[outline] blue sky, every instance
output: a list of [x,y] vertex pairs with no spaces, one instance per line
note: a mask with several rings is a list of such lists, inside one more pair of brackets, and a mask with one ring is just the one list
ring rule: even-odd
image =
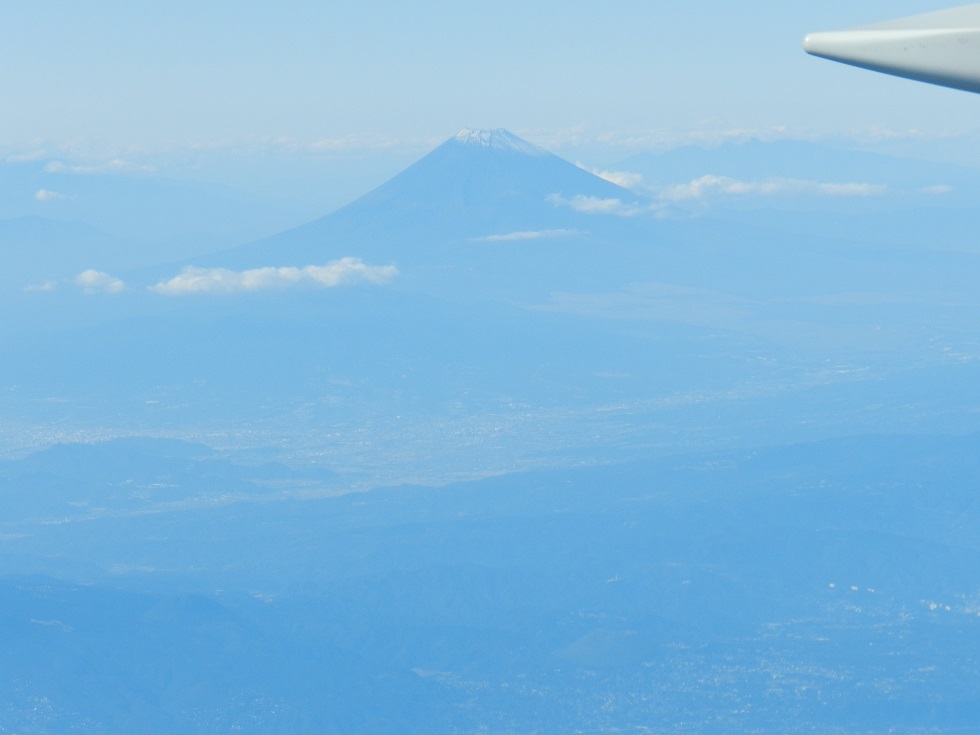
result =
[[0,154],[114,160],[161,169],[226,167],[211,177],[232,179],[235,159],[250,159],[261,168],[283,158],[328,157],[353,171],[368,153],[390,160],[392,171],[462,127],[506,127],[558,152],[603,147],[609,159],[632,147],[666,147],[736,134],[932,141],[974,132],[978,97],[883,77],[807,57],[800,48],[803,34],[934,10],[948,5],[923,1],[790,3],[754,0],[739,3],[623,0],[611,4],[499,1],[495,3],[391,2],[328,3],[294,0],[279,2],[148,2],[39,0],[5,7],[0,28],[0,91],[5,101],[0,126]]

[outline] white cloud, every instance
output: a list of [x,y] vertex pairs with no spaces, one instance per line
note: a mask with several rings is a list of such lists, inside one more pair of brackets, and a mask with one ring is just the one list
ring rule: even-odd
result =
[[42,149],[30,149],[24,151],[8,154],[3,158],[3,162],[12,164],[23,163],[30,163],[40,161],[47,157],[47,152]]
[[934,185],[930,186],[924,187],[920,190],[921,193],[929,195],[943,195],[951,193],[954,191],[954,187],[947,185]]
[[117,173],[149,173],[154,171],[155,167],[149,164],[136,164],[121,158],[114,158],[107,161],[93,164],[67,164],[59,160],[52,161],[45,165],[44,171],[48,173],[100,174]]
[[66,199],[65,195],[55,192],[43,189],[39,189],[35,194],[35,199],[40,202],[46,202]]
[[787,138],[809,139],[813,136],[804,130],[791,130],[782,125],[756,128],[707,128],[700,130],[685,129],[681,132],[667,128],[631,130],[591,130],[583,124],[575,127],[557,130],[549,129],[517,130],[518,135],[528,138],[547,149],[602,147],[634,151],[667,150],[688,145],[715,146],[731,142],[741,142],[749,140],[774,140]]
[[596,171],[595,174],[601,178],[627,189],[635,189],[641,187],[644,182],[644,177],[640,174],[627,171]]
[[376,266],[367,265],[357,258],[347,257],[322,266],[290,267],[268,267],[238,271],[222,268],[204,268],[188,267],[175,277],[152,286],[151,290],[160,294],[172,296],[191,294],[223,294],[284,288],[301,285],[318,285],[324,287],[334,287],[344,284],[362,282],[381,284],[393,279],[399,273],[394,265]]
[[501,242],[546,239],[569,236],[577,234],[577,230],[567,229],[553,229],[551,230],[529,231],[523,231],[473,238],[472,242]]
[[598,130],[582,125],[564,129],[521,129],[513,131],[549,150],[562,149],[618,149],[624,151],[664,151],[692,145],[710,148],[732,143],[740,143],[752,140],[765,141],[784,140],[835,141],[848,143],[873,144],[948,138],[946,134],[928,136],[920,129],[893,129],[880,126],[852,130],[845,134],[834,136],[819,135],[809,128],[792,128],[785,125],[777,124],[763,127],[734,127],[712,126],[698,129],[682,128],[614,129]]
[[75,284],[82,289],[87,294],[106,293],[115,294],[124,291],[126,287],[123,281],[109,274],[92,269],[88,269],[78,274],[75,279]]
[[663,206],[656,204],[647,204],[627,203],[618,198],[603,198],[581,195],[576,195],[568,198],[556,193],[548,196],[547,201],[556,207],[568,207],[577,212],[588,214],[604,214],[625,217],[632,217],[644,214],[657,213],[663,211]]
[[875,125],[865,130],[856,131],[852,134],[855,139],[875,142],[900,140],[919,139],[923,137],[923,132],[916,128],[911,128],[902,130],[879,125]]
[[287,136],[278,136],[268,139],[248,142],[240,141],[201,145],[195,147],[204,150],[220,150],[232,147],[239,149],[282,151],[290,153],[332,154],[354,152],[384,152],[400,150],[430,149],[444,142],[444,138],[422,137],[399,137],[391,135],[357,133],[331,137],[324,137],[309,139],[300,139]]
[[644,177],[640,174],[627,171],[613,171],[591,170],[593,174],[605,180],[627,189],[636,189],[642,186],[644,182]]
[[321,138],[308,142],[305,147],[317,152],[332,152],[358,150],[386,150],[397,147],[401,142],[398,138],[387,136],[376,136],[349,135],[341,137]]
[[51,280],[47,280],[39,284],[34,284],[28,285],[22,288],[22,292],[34,292],[43,293],[52,292],[57,289],[57,283]]
[[663,200],[671,202],[702,200],[714,195],[729,196],[780,196],[805,194],[830,197],[863,197],[880,196],[887,191],[887,186],[867,183],[827,183],[795,179],[770,179],[759,182],[747,182],[723,176],[706,175],[687,183],[666,187],[659,192],[659,197]]

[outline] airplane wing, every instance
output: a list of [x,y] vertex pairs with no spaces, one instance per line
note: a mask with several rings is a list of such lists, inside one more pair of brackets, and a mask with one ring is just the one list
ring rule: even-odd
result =
[[906,78],[957,89],[980,93],[980,4],[974,4],[877,24],[839,31],[814,33],[804,39],[804,48],[808,53],[855,66]]

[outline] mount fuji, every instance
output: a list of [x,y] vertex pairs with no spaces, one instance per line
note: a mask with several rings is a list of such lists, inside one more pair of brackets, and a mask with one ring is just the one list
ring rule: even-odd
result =
[[244,268],[275,266],[302,266],[350,256],[373,262],[394,261],[399,267],[427,265],[459,257],[459,248],[479,243],[555,239],[590,233],[596,225],[596,213],[640,212],[647,205],[636,195],[502,129],[492,130],[463,130],[386,183],[332,214],[278,235],[201,259],[198,265]]

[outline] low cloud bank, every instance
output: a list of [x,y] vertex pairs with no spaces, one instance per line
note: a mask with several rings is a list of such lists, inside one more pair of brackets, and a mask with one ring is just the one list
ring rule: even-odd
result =
[[658,192],[662,200],[670,202],[696,201],[705,199],[713,195],[732,196],[766,196],[811,195],[830,197],[867,197],[883,195],[887,190],[886,186],[867,183],[828,183],[796,179],[770,179],[758,182],[747,182],[723,176],[706,175],[686,183],[667,187]]
[[155,171],[155,167],[148,164],[136,164],[121,158],[114,158],[107,161],[89,165],[73,164],[67,164],[59,160],[50,161],[44,168],[45,173],[99,174],[122,173],[150,173]]
[[521,231],[503,234],[491,235],[471,239],[475,242],[501,242],[520,241],[555,238],[569,236],[578,234],[576,230],[568,229],[549,229],[551,230]]
[[310,285],[330,288],[346,284],[357,283],[384,284],[399,274],[395,265],[371,266],[356,258],[348,257],[320,266],[290,267],[267,267],[237,271],[223,268],[204,268],[188,267],[175,277],[152,286],[150,290],[163,295],[174,296],[193,294],[226,294],[285,288],[306,285]]
[[644,178],[641,174],[628,171],[610,171],[591,169],[586,169],[595,175],[605,180],[627,189],[635,190],[644,188]]
[[34,284],[25,285],[21,290],[22,292],[31,293],[47,293],[55,291],[58,286],[57,282],[50,280],[43,281],[45,282]]
[[569,198],[557,193],[548,196],[547,201],[557,207],[567,207],[577,212],[587,214],[611,215],[625,217],[633,217],[645,214],[658,213],[662,211],[663,207],[655,203],[647,203],[641,204],[625,202],[618,198],[601,198],[592,196],[578,195]]

